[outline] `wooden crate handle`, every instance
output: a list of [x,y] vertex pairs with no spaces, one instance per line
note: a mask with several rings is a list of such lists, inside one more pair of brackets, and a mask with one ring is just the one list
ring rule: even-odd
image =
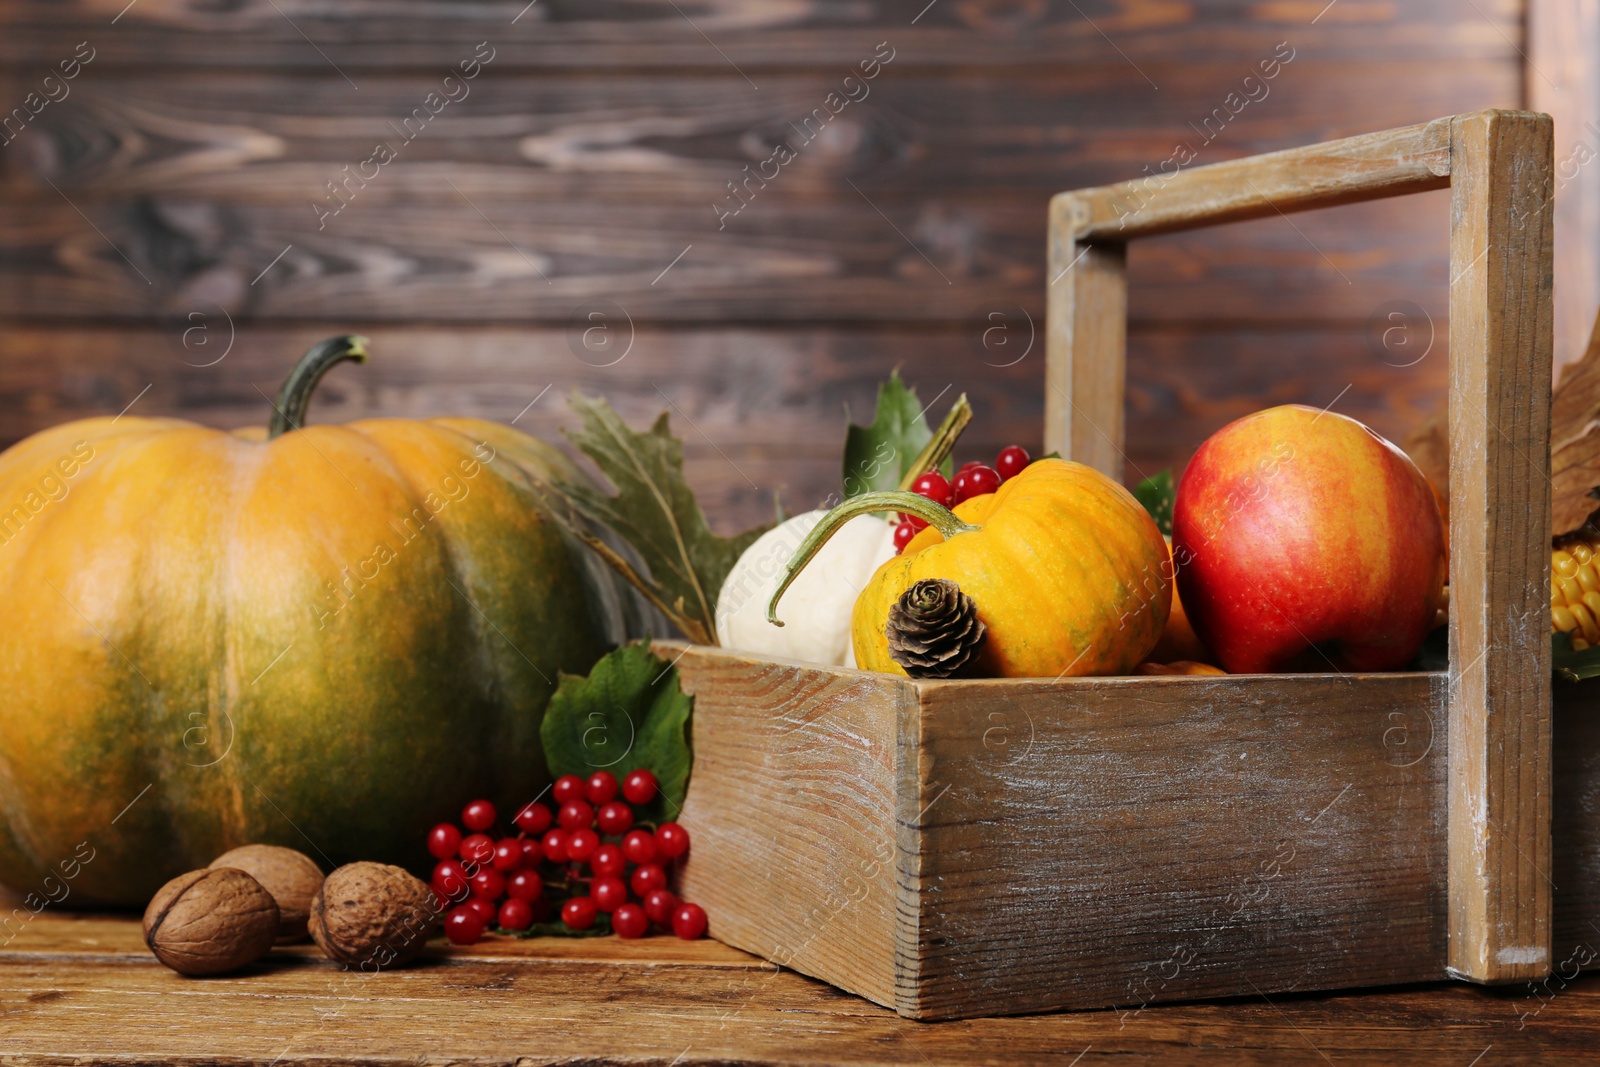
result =
[[1137,237],[1451,187],[1450,318],[1450,649],[1448,747],[1448,971],[1479,983],[1541,978],[1551,967],[1549,540],[1550,536],[1549,425],[1552,364],[1552,123],[1546,114],[1492,110],[1058,196],[1050,203],[1045,446],[1121,479],[1123,463],[1126,320],[1126,242]]

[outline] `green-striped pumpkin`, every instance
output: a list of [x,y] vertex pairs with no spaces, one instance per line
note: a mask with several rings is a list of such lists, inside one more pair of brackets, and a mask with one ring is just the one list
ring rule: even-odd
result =
[[141,906],[163,881],[246,842],[289,844],[330,865],[360,859],[419,864],[426,828],[480,793],[507,807],[533,798],[547,779],[538,728],[558,670],[586,671],[619,635],[623,597],[607,572],[552,517],[536,488],[554,472],[575,476],[561,453],[504,425],[474,419],[370,420],[339,426],[300,426],[315,381],[336,361],[366,357],[361,338],[338,338],[313,348],[286,381],[269,431],[224,432],[173,419],[96,418],[44,430],[0,454],[0,793],[0,881],[25,893],[77,903]]

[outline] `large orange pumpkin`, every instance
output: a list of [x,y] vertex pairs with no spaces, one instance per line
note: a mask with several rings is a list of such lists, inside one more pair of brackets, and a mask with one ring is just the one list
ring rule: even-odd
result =
[[284,385],[270,431],[223,432],[174,419],[122,417],[83,420],[40,432],[0,454],[0,591],[7,622],[0,630],[0,882],[51,897],[44,879],[73,867],[69,903],[141,905],[164,880],[246,842],[297,846],[327,866],[353,859],[418,862],[422,832],[478,793],[508,805],[531,799],[547,778],[538,729],[558,671],[586,671],[617,635],[622,600],[615,586],[549,514],[538,487],[555,472],[575,476],[560,453],[506,426],[476,419],[384,420],[301,427],[316,379],[341,358],[365,359],[362,338],[339,338],[313,348]]

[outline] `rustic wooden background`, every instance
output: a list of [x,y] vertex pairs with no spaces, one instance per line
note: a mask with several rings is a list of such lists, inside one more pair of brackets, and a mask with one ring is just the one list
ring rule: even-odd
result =
[[[1521,0],[612,0],[367,0],[8,0],[0,5],[0,100],[11,109],[86,42],[95,57],[0,152],[0,445],[67,418],[106,413],[179,414],[224,426],[266,422],[268,396],[299,351],[333,331],[370,334],[375,360],[329,375],[313,419],[456,413],[511,421],[554,437],[573,387],[605,394],[635,422],[670,408],[708,512],[724,528],[769,515],[774,490],[796,511],[836,490],[844,411],[869,416],[875,384],[898,364],[926,400],[969,392],[978,416],[957,458],[983,458],[1008,441],[1037,446],[1042,424],[1045,206],[1053,192],[1153,173],[1183,140],[1205,163],[1487,107],[1525,105],[1525,14]],[[1199,440],[1230,419],[1273,402],[1328,404],[1398,437],[1440,404],[1446,384],[1447,193],[1139,242],[1131,252],[1129,478],[1182,464]],[[762,160],[864,60],[894,58],[723,230],[713,205],[734,206],[726,185]],[[492,50],[494,59],[408,144],[394,130],[459,63]],[[318,229],[317,203],[383,139],[399,154]],[[1294,58],[1245,105],[1245,78],[1284,44]],[[1228,121],[1208,144],[1198,127],[1218,108]]]

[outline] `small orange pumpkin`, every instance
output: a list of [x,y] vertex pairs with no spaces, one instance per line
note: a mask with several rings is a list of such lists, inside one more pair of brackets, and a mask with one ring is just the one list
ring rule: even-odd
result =
[[1148,513],[1126,489],[1088,466],[1058,459],[1042,459],[1006,481],[997,492],[965,501],[952,512],[920,495],[892,492],[862,494],[833,509],[796,553],[777,597],[833,531],[860,512],[892,510],[924,518],[931,524],[908,543],[904,553],[881,566],[856,601],[852,622],[855,658],[862,669],[906,674],[890,655],[886,633],[890,610],[913,583],[934,577],[953,581],[972,599],[988,633],[971,673],[984,676],[1031,677],[1126,674],[1147,658],[1163,631],[1172,598],[1170,559],[1162,535]]

